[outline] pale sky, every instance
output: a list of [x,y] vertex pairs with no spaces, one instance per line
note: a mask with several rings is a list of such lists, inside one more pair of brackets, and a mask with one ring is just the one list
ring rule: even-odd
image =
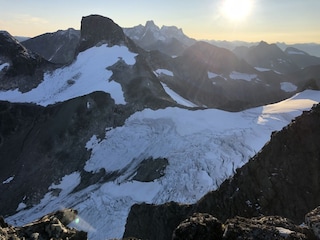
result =
[[310,42],[320,43],[320,0],[160,0],[90,0],[54,0],[0,0],[0,30],[6,30],[12,35],[33,37],[41,34],[71,28],[80,29],[81,17],[93,14],[99,14],[111,18],[122,27],[131,27],[141,24],[145,25],[145,21],[152,20],[159,26],[176,26],[183,29],[184,33],[190,37],[197,39],[228,40],[239,40],[253,42],[264,40],[270,43],[277,42],[295,43]]

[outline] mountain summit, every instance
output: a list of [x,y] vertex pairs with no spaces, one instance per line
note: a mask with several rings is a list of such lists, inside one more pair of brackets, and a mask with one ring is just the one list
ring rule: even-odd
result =
[[128,43],[128,39],[124,33],[121,27],[115,23],[109,18],[98,15],[88,15],[90,16],[83,17],[81,23],[81,34],[79,48],[79,52],[85,51],[85,50],[94,46],[100,43],[106,43],[110,46],[118,45],[122,45]]

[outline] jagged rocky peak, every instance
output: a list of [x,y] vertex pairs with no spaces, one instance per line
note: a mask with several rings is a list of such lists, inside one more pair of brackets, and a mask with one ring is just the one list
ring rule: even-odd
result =
[[49,66],[48,62],[37,54],[27,49],[22,45],[12,36],[8,32],[4,31],[0,31],[0,89],[5,90],[13,89],[18,88],[22,91],[27,91],[34,87],[41,81],[44,68]]
[[27,50],[24,46],[19,43],[17,39],[16,39],[6,31],[0,31],[0,56],[3,60],[2,61],[5,59],[13,64],[18,63],[20,58],[22,58],[26,60],[34,59],[35,60],[40,57],[35,54]]
[[81,23],[81,35],[80,39],[79,52],[81,52],[98,44],[104,42],[109,44],[109,46],[116,45],[120,45],[126,43],[127,39],[121,27],[115,23],[112,19],[98,15],[88,15],[90,16],[83,17]]
[[146,29],[153,29],[159,31],[160,29],[154,22],[153,20],[148,20],[145,25]]

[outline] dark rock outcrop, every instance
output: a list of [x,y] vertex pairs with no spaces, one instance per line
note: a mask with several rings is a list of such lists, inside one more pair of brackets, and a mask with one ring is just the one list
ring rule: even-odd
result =
[[9,225],[4,222],[0,225],[0,239],[31,240],[50,239],[73,240],[87,240],[87,232],[79,231],[73,228],[66,226],[70,223],[75,219],[77,215],[77,211],[70,209],[63,209],[53,213],[46,215],[38,220],[28,224],[21,227],[14,227]]
[[[305,112],[281,131],[273,133],[270,140],[257,155],[241,168],[237,170],[234,176],[222,184],[218,190],[210,192],[191,207],[172,203],[158,206],[150,205],[133,205],[127,219],[126,230],[132,236],[153,239],[170,239],[169,236],[180,222],[183,217],[182,213],[186,213],[185,218],[195,212],[201,212],[208,213],[224,221],[235,216],[251,217],[256,216],[281,216],[291,219],[298,224],[304,221],[304,215],[318,205],[320,201],[319,191],[320,187],[320,143],[319,139],[320,133],[320,104],[313,107],[311,111]],[[173,207],[175,212],[180,213],[177,217],[170,215],[170,224],[168,224],[168,212],[172,212]],[[158,238],[159,233],[166,238]]]
[[144,182],[151,182],[163,176],[164,176],[164,171],[168,164],[169,164],[167,159],[165,158],[159,158],[155,159],[151,158],[150,158],[143,160],[139,166],[134,177],[133,176],[133,180]]
[[155,239],[162,240],[167,240],[171,239],[173,231],[178,225],[181,222],[189,215],[192,209],[192,205],[183,205],[173,202],[169,202],[162,205],[142,204],[136,204],[132,206],[126,225],[125,229],[124,238],[133,236],[144,240],[148,239],[151,240]]

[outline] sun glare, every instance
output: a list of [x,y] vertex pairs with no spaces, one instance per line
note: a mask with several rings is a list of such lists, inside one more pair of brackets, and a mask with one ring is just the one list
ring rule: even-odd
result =
[[253,5],[253,0],[223,0],[221,7],[221,14],[228,19],[234,21],[240,21],[245,20],[245,19],[250,13],[252,9]]

